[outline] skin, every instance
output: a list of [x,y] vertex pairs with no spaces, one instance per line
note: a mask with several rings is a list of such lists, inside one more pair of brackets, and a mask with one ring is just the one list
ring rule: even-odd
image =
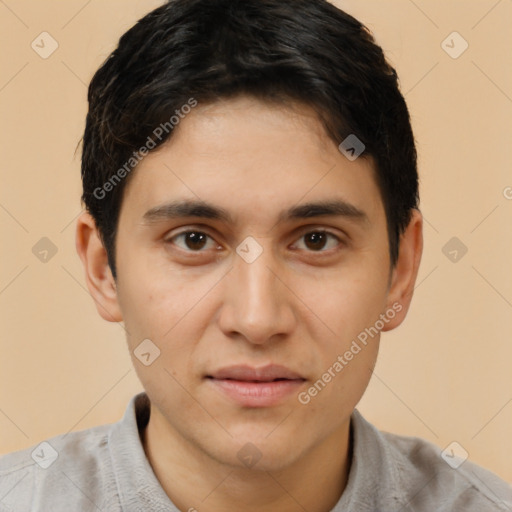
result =
[[[380,334],[376,336],[307,404],[300,403],[295,393],[270,407],[244,407],[217,391],[204,376],[233,363],[260,367],[270,363],[282,364],[306,378],[299,391],[308,390],[349,347],[355,338],[395,304],[402,307],[382,330],[392,330],[404,320],[411,300],[422,252],[422,216],[414,209],[409,226],[401,238],[398,263],[391,269],[384,206],[375,180],[372,159],[360,157],[351,163],[327,136],[313,111],[303,105],[275,106],[245,96],[208,105],[199,105],[178,125],[170,141],[141,161],[125,190],[117,234],[117,283],[113,278],[93,218],[86,212],[77,220],[77,249],[85,268],[87,284],[103,319],[125,323],[133,365],[151,401],[151,416],[142,440],[148,459],[164,490],[180,510],[217,511],[328,511],[336,504],[344,489],[350,467],[350,415],[366,389],[377,358]],[[199,198],[227,209],[235,223],[199,218],[144,220],[144,212],[171,200]],[[366,220],[337,216],[278,221],[280,211],[304,202],[341,198],[366,213]],[[147,337],[162,351],[159,357],[147,367],[134,357],[133,350]],[[255,239],[264,252],[249,264],[235,250],[248,235]],[[249,441],[258,448],[262,458],[249,469],[236,455]],[[202,247],[175,235],[188,230],[209,234]],[[323,244],[311,243],[311,233],[321,229],[331,232]]]

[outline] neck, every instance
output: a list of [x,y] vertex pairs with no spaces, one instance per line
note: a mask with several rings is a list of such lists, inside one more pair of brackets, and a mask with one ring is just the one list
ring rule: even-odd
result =
[[151,466],[163,489],[179,510],[190,512],[211,512],[221,510],[228,512],[254,512],[263,510],[270,512],[329,512],[336,504],[344,490],[348,477],[351,455],[350,444],[350,419],[319,444],[303,454],[289,466],[270,471],[235,467],[214,459],[169,426],[152,403],[150,419],[142,437],[145,452]]

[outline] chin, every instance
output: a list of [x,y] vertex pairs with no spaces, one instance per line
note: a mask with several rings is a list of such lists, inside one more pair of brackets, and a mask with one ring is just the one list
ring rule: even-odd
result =
[[266,431],[258,436],[242,435],[234,437],[233,441],[223,445],[217,445],[213,451],[207,450],[210,456],[223,464],[229,465],[238,470],[262,471],[268,471],[273,472],[283,470],[293,464],[296,460],[300,458],[304,450],[298,449],[297,440],[294,436],[288,436],[289,442],[277,435],[274,440]]

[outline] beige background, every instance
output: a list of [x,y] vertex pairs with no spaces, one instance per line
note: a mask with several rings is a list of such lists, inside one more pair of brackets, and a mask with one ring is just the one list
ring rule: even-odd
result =
[[[349,0],[336,2],[369,26],[397,68],[411,112],[420,156],[422,210],[426,218],[424,255],[415,296],[408,318],[398,330],[383,335],[380,358],[368,390],[359,407],[364,415],[382,429],[426,438],[443,448],[455,440],[468,451],[470,458],[512,483],[512,369],[512,187],[510,142],[512,138],[511,0]],[[73,155],[83,130],[86,111],[86,85],[123,32],[161,1],[111,0],[42,1],[1,0],[0,4],[1,72],[0,80],[1,158],[0,220],[2,245],[0,273],[0,453],[28,447],[54,435],[119,420],[130,397],[141,389],[126,350],[122,326],[101,320],[85,287],[83,271],[74,246],[74,224],[80,209],[79,152]],[[470,44],[458,59],[450,58],[440,43],[455,30]],[[60,47],[44,60],[30,46],[42,31],[50,33]],[[455,236],[469,249],[457,262],[451,262],[441,249]],[[44,263],[31,250],[42,237],[50,238],[58,252]]]

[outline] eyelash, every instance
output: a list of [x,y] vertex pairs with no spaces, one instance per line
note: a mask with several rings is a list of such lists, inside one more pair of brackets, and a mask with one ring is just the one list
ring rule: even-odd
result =
[[[178,233],[166,239],[165,243],[174,245],[173,241],[180,237],[192,233],[198,234],[205,235],[211,240],[214,238],[207,233],[198,229],[189,229],[189,230]],[[299,238],[299,240],[303,238],[308,235],[314,234],[318,234],[318,233],[327,235],[332,238],[333,238],[338,242],[338,246],[344,244],[340,237],[329,231],[324,229],[313,229],[302,234]],[[207,250],[203,249],[195,251],[190,249],[184,249],[180,247],[179,249],[187,253],[192,254],[199,254],[207,252]],[[316,251],[312,250],[308,250],[306,251],[315,254],[331,253],[333,250],[335,251],[339,249],[339,248],[323,250],[325,249]]]

